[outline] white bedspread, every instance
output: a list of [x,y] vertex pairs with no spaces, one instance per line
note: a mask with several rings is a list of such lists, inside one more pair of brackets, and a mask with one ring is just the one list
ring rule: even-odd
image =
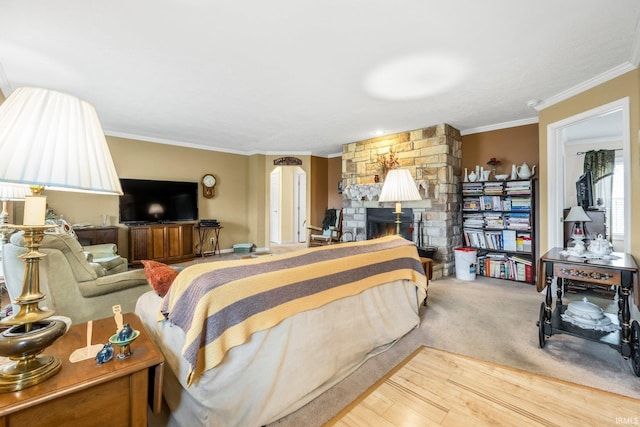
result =
[[397,340],[419,324],[418,308],[424,293],[409,281],[398,281],[369,289],[357,295],[339,300],[316,309],[300,313],[286,319],[271,329],[255,333],[248,342],[229,351],[221,365],[207,372],[190,387],[186,387],[188,364],[180,354],[185,338],[183,330],[167,322],[157,322],[161,299],[152,291],[140,296],[135,310],[166,357],[165,381],[163,393],[171,411],[170,426],[260,426],[274,421],[298,409],[349,375],[369,358],[386,350]]

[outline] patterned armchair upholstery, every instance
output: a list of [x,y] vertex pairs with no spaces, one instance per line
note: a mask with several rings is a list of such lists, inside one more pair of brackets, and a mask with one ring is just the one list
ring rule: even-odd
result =
[[[115,245],[98,245],[94,248],[81,246],[75,235],[67,233],[45,235],[38,251],[46,255],[40,259],[40,290],[46,297],[39,305],[53,310],[59,315],[68,317],[74,322],[80,322],[112,316],[112,305],[120,304],[123,313],[132,312],[138,297],[150,289],[143,270],[127,270],[127,260],[117,255]],[[21,294],[25,267],[25,263],[19,256],[28,252],[23,236],[23,232],[12,234],[9,242],[3,248],[3,265],[7,289],[12,302]]]

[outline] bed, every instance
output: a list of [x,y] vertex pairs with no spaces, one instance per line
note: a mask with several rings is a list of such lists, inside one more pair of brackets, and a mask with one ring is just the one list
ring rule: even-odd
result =
[[178,275],[164,299],[151,290],[139,298],[135,310],[164,354],[166,366],[163,394],[170,411],[169,426],[258,426],[270,423],[298,409],[346,377],[370,358],[388,349],[399,339],[419,324],[419,306],[426,294],[427,281],[414,244],[400,237],[393,236],[362,242],[355,242],[307,249],[282,255],[200,264],[186,268]]

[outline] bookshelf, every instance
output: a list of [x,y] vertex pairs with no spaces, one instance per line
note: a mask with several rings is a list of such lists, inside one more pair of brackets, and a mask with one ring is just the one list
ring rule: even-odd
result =
[[535,284],[535,190],[535,179],[525,180],[471,182],[462,182],[462,199],[463,241],[465,246],[476,248],[478,255],[477,274],[492,277]]

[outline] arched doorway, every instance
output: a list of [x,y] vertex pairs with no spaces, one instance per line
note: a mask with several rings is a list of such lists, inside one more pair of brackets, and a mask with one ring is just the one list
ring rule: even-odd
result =
[[306,172],[298,166],[276,166],[270,175],[270,242],[277,244],[306,242]]

